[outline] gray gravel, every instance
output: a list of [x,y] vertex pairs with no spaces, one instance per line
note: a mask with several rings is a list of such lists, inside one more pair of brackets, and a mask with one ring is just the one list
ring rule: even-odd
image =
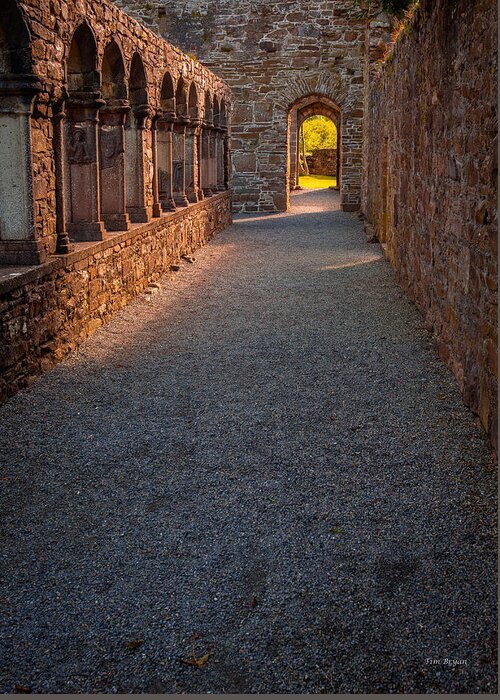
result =
[[[357,216],[332,209],[335,193],[307,191],[295,196],[291,214],[242,218],[163,282],[159,293],[141,296],[84,344],[79,351],[0,408],[3,515],[3,655],[0,690],[10,693],[18,683],[40,693],[76,692],[239,693],[494,692],[496,688],[495,473],[487,443],[461,399],[454,378],[439,360],[418,313],[397,285],[379,246],[366,244]],[[213,654],[201,669],[181,662],[190,658],[190,638],[197,631],[196,655]],[[126,646],[137,638],[145,641],[134,650]],[[444,659],[466,662],[452,667]]]

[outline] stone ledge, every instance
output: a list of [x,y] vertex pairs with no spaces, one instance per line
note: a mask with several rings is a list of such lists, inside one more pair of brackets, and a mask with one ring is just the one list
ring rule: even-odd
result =
[[225,199],[231,199],[232,194],[231,190],[215,194],[209,198],[172,212],[162,214],[161,216],[143,224],[132,224],[128,231],[113,233],[108,233],[103,241],[80,243],[71,243],[76,249],[67,254],[50,256],[46,262],[32,267],[4,266],[0,268],[0,294],[4,294],[32,282],[36,281],[61,268],[65,268],[122,243],[132,244],[134,239],[151,233],[167,224],[182,220],[188,213],[192,214],[199,210],[208,208],[212,205]]

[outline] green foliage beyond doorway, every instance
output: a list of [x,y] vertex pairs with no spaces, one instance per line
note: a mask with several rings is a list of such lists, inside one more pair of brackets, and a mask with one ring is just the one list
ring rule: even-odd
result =
[[305,140],[305,149],[307,154],[310,154],[313,150],[318,149],[337,148],[337,130],[335,124],[328,118],[320,115],[316,115],[306,119],[302,127]]

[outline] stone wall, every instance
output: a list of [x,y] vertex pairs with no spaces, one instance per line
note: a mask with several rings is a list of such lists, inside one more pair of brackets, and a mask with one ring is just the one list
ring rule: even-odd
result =
[[335,177],[337,173],[337,149],[315,149],[307,158],[310,175],[326,175]]
[[282,211],[288,207],[290,186],[295,185],[289,162],[294,162],[288,145],[290,108],[298,101],[313,95],[337,105],[341,114],[339,142],[342,150],[341,167],[341,200],[344,209],[357,210],[360,205],[365,83],[368,74],[366,62],[375,58],[377,47],[386,35],[388,19],[381,14],[366,21],[354,0],[290,0],[272,3],[268,0],[117,0],[118,4],[134,14],[169,40],[196,56],[226,80],[232,89],[234,106],[232,125],[233,179],[235,211]]
[[53,366],[134,297],[168,270],[171,263],[178,262],[181,255],[191,253],[231,223],[231,195],[225,192],[145,224],[136,224],[127,232],[110,234],[105,241],[77,245],[77,250],[65,256],[54,256],[50,261],[27,270],[3,271],[0,279],[0,401],[33,382],[39,374]]
[[[156,143],[161,143],[160,130],[170,131],[174,144],[174,160],[184,132],[191,152],[183,157],[195,174],[192,192],[178,192],[177,204],[201,199],[203,187],[208,195],[227,186],[227,182],[200,183],[202,168],[197,169],[197,160],[201,160],[201,131],[209,141],[210,177],[215,177],[215,159],[228,161],[229,154],[215,155],[216,148],[222,154],[224,132],[229,128],[231,98],[228,86],[208,69],[118,9],[110,0],[2,0],[0,19],[0,153],[4,176],[0,185],[0,264],[30,264],[40,262],[56,252],[68,252],[69,239],[82,240],[83,234],[98,241],[110,230],[127,230],[129,219],[146,221],[160,214],[161,205],[154,179],[158,177]],[[131,173],[137,173],[139,203],[130,204],[124,183]],[[72,197],[85,211],[76,223],[71,219]],[[167,73],[172,85],[172,96],[163,87]],[[132,154],[134,161],[127,171],[127,161]],[[80,224],[83,219],[88,225],[86,231]],[[74,230],[80,225],[79,236]],[[167,149],[168,133],[164,140]]]
[[456,375],[466,404],[478,414],[493,443],[497,445],[497,7],[496,0],[423,0],[412,24],[399,38],[378,79],[372,83],[369,102],[370,126],[368,134],[364,210],[371,234],[376,233],[396,271],[397,277],[423,314],[428,327],[436,336],[440,356]]

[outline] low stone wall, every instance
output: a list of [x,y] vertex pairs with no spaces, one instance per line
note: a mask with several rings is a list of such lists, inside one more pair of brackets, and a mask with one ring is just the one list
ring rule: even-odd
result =
[[113,314],[163,274],[181,255],[191,253],[231,223],[231,193],[225,192],[147,223],[134,225],[128,232],[108,234],[105,241],[77,244],[77,250],[65,256],[55,256],[44,264],[22,271],[9,268],[8,274],[0,278],[0,401],[4,400],[21,388],[30,385],[40,373],[52,367],[95,330],[109,320]]
[[439,354],[456,375],[466,404],[477,413],[493,444],[497,445],[497,9],[496,0],[423,0],[412,25],[400,36],[378,79],[371,85],[369,107],[370,121],[366,154],[363,210],[374,233],[382,243],[401,283],[424,315],[427,326],[437,338]]
[[324,175],[336,177],[337,173],[337,149],[315,149],[308,158],[309,173],[312,175]]

